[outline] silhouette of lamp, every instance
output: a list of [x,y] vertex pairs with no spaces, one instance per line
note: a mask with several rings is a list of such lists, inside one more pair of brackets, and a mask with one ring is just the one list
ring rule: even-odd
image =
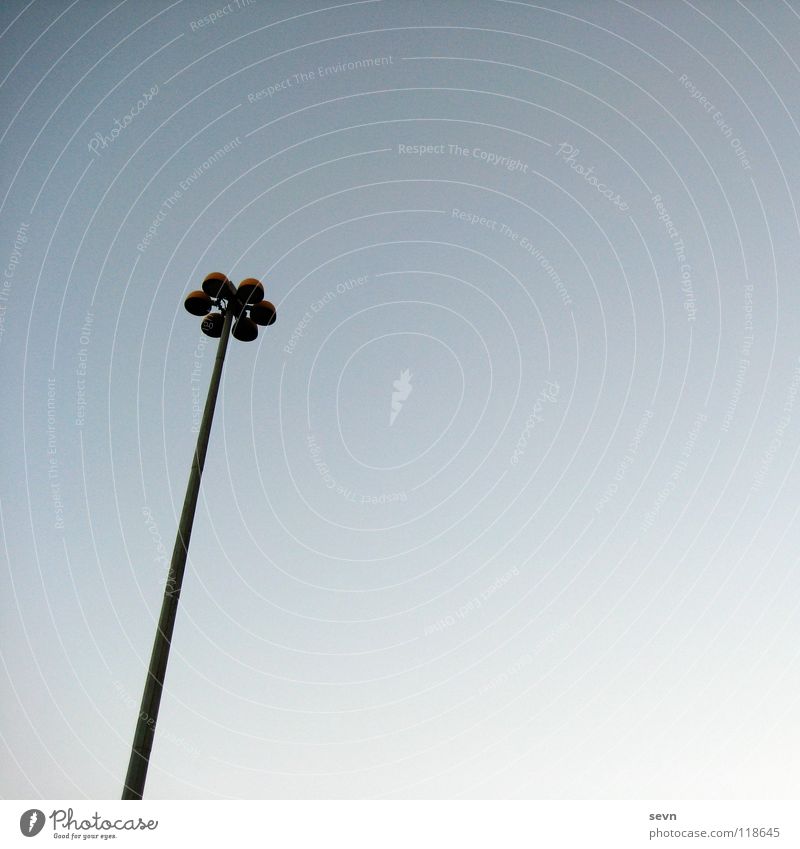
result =
[[264,300],[264,287],[256,278],[246,278],[236,288],[225,274],[215,272],[206,276],[200,290],[193,291],[186,297],[184,305],[187,311],[202,318],[201,329],[207,336],[219,339],[217,351],[191,469],[170,566],[133,743],[122,799],[142,799],[153,742],[171,641],[175,622],[200,484],[229,335],[243,342],[254,341],[258,335],[258,327],[273,325],[276,319],[276,309],[271,302]]

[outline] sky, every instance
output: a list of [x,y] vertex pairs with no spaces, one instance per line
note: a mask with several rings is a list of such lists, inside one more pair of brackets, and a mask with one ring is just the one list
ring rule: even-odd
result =
[[438,0],[104,2],[5,2],[0,11],[0,260],[0,352],[3,380],[0,500],[1,795],[6,798],[114,799],[121,791],[215,346],[182,304],[209,272],[260,279],[279,317],[252,342],[230,341],[215,415],[145,793],[146,798],[789,799],[798,795],[800,451],[799,223],[800,3],[783,0],[731,2]]

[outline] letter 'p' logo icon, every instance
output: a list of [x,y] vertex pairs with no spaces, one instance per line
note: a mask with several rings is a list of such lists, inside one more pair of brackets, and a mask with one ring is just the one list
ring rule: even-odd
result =
[[45,815],[40,809],[31,809],[24,812],[20,818],[20,829],[22,834],[28,837],[32,837],[38,835],[43,828],[45,823]]

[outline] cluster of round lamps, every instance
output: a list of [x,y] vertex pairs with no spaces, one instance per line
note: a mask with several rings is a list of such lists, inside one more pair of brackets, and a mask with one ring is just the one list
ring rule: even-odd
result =
[[192,314],[203,318],[201,329],[208,336],[219,339],[223,330],[225,314],[226,310],[233,310],[232,318],[233,322],[232,335],[240,341],[254,341],[258,335],[258,326],[270,326],[276,321],[276,308],[270,301],[264,300],[264,288],[261,282],[254,278],[245,278],[236,288],[224,273],[214,272],[206,276],[202,284],[202,289],[191,292],[185,300],[185,309]]

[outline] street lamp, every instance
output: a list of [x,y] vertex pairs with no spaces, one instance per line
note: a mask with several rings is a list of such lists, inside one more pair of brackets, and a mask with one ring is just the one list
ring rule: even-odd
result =
[[134,738],[122,799],[142,799],[174,627],[201,478],[229,335],[241,341],[252,341],[258,336],[258,325],[267,326],[276,322],[276,310],[272,303],[263,299],[265,289],[256,278],[246,278],[236,288],[225,274],[215,272],[205,277],[201,290],[190,292],[185,301],[185,308],[194,315],[204,317],[200,327],[207,336],[220,338],[192,464],[169,571]]

